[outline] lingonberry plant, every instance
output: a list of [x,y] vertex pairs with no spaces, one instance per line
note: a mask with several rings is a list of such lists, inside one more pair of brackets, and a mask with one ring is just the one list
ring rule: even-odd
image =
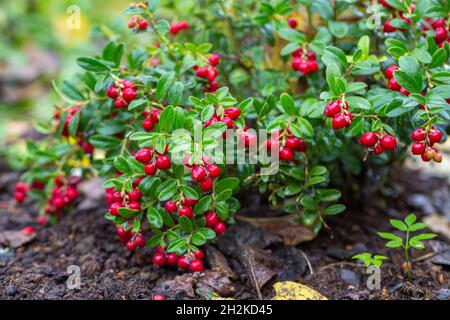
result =
[[[23,202],[29,196],[40,204],[40,223],[57,220],[66,209],[76,205],[78,196],[77,185],[84,179],[97,176],[105,179],[107,211],[105,217],[116,225],[119,239],[131,252],[143,246],[155,248],[153,263],[157,266],[169,265],[194,272],[202,270],[204,254],[200,247],[226,232],[240,206],[236,193],[241,189],[258,191],[267,197],[269,203],[292,214],[292,222],[305,224],[317,232],[326,224],[326,217],[344,212],[345,206],[338,203],[342,192],[328,186],[342,187],[345,177],[360,174],[363,160],[368,159],[367,165],[392,163],[405,157],[408,146],[425,161],[443,161],[436,145],[446,139],[449,116],[450,85],[448,30],[449,6],[445,0],[413,1],[385,0],[375,18],[366,12],[372,1],[351,2],[347,1],[204,1],[202,6],[189,6],[171,23],[157,13],[158,0],[134,2],[126,10],[129,32],[146,39],[145,47],[131,47],[110,38],[102,53],[94,57],[80,57],[77,62],[84,72],[71,81],[66,81],[54,88],[64,102],[56,107],[51,124],[39,124],[36,129],[50,135],[46,140],[27,143],[28,154],[26,161],[30,167],[16,187],[16,201]],[[265,161],[261,154],[270,154],[270,161]],[[372,24],[381,18],[385,26]],[[264,130],[268,133],[262,140],[258,138]],[[232,150],[225,158],[222,150]],[[276,170],[270,170],[276,159]]]
[[437,235],[430,233],[423,233],[413,236],[410,235],[414,232],[418,232],[428,227],[425,223],[416,222],[417,217],[413,214],[409,214],[403,221],[395,219],[390,219],[390,224],[396,229],[404,233],[404,237],[401,237],[393,233],[387,232],[378,232],[379,236],[384,239],[389,240],[385,245],[386,247],[393,248],[403,248],[405,261],[404,265],[404,269],[409,278],[412,276],[412,265],[410,259],[410,248],[419,249],[424,249],[425,247],[422,241],[433,239]]

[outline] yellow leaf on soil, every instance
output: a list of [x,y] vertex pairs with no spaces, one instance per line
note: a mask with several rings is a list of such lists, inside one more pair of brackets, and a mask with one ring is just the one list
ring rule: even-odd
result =
[[290,281],[285,282],[279,282],[274,284],[274,288],[276,292],[276,296],[272,300],[327,300],[327,298],[318,292],[311,288],[305,285]]

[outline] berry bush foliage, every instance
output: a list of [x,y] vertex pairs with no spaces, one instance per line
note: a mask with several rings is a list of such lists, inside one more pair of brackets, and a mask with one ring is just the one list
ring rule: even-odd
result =
[[[109,211],[104,216],[117,226],[118,238],[131,252],[145,246],[154,248],[153,263],[157,266],[169,265],[195,272],[203,269],[203,245],[226,232],[240,206],[238,192],[258,191],[267,198],[270,204],[292,215],[292,223],[302,223],[317,232],[326,224],[326,217],[344,212],[339,189],[348,176],[361,174],[363,165],[387,166],[402,160],[411,153],[426,161],[442,162],[438,144],[445,140],[450,117],[449,24],[450,3],[446,0],[385,0],[374,6],[373,1],[306,0],[288,1],[200,1],[201,5],[187,5],[181,10],[174,10],[180,17],[159,14],[157,0],[132,3],[124,12],[128,17],[128,30],[144,41],[142,46],[127,46],[109,33],[102,54],[90,57],[81,57],[77,61],[83,72],[73,79],[54,86],[63,103],[55,107],[53,119],[47,124],[37,124],[38,131],[48,134],[48,138],[37,142],[28,141],[25,161],[29,167],[16,187],[16,200],[20,203],[31,197],[40,207],[39,223],[56,222],[65,211],[77,205],[78,185],[84,178],[103,177]],[[271,175],[264,171],[268,163],[250,157],[242,163],[226,161],[218,153],[208,154],[224,138],[234,151],[231,158],[255,150],[279,156],[279,170]],[[261,142],[255,130],[267,130],[269,136]],[[192,139],[199,127],[200,139]]]

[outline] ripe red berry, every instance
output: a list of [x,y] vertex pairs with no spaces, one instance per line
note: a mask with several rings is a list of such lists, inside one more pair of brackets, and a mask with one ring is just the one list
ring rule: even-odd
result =
[[302,59],[300,57],[296,57],[292,60],[291,65],[292,69],[296,71],[300,71],[302,63],[304,63]]
[[207,67],[201,67],[196,70],[195,74],[197,77],[204,78],[208,76],[209,71]]
[[333,101],[326,105],[324,112],[324,115],[328,117],[332,117],[340,113],[341,111],[341,104],[339,100],[335,100],[337,101]]
[[438,130],[433,129],[428,133],[428,137],[431,143],[436,143],[440,142],[443,136],[442,132]]
[[134,188],[139,187],[140,184],[143,178],[144,177],[140,177],[136,178],[132,185]]
[[294,159],[294,154],[292,150],[288,148],[284,148],[280,151],[280,155],[279,156],[281,160],[288,161],[293,161]]
[[130,251],[135,251],[136,247],[136,245],[134,241],[132,240],[128,241],[126,244],[126,248]]
[[179,268],[183,270],[186,270],[189,266],[189,259],[185,256],[183,256],[178,259],[178,264],[177,262],[178,268]]
[[388,4],[387,0],[380,0],[379,3],[383,6],[388,9],[393,9],[393,8],[392,6]]
[[184,216],[190,219],[193,217],[193,211],[191,207],[183,206],[179,212],[179,216]]
[[141,19],[138,21],[139,29],[142,30],[146,30],[148,27],[148,21],[145,19]]
[[152,154],[150,149],[146,148],[139,150],[135,155],[135,159],[139,162],[143,163],[144,164],[148,164],[151,159]]
[[268,151],[274,151],[279,149],[279,141],[274,139],[268,139],[266,143],[267,152]]
[[313,61],[317,59],[316,53],[313,51],[308,51],[306,55],[306,56],[308,60]]
[[209,173],[210,177],[215,178],[219,177],[221,173],[221,169],[216,165],[214,164],[212,164],[207,166],[207,170]]
[[399,68],[399,67],[395,65],[392,65],[388,67],[385,72],[386,77],[389,79],[393,78],[394,74],[393,76],[394,71],[398,70]]
[[390,79],[388,83],[388,88],[391,90],[396,91],[400,90],[401,86],[400,86],[397,81],[394,77]]
[[381,138],[381,146],[386,150],[395,150],[397,147],[397,141],[395,137],[391,135],[387,134]]
[[401,87],[399,91],[401,92],[399,93],[401,93],[408,96],[410,95],[410,92],[405,89]]
[[23,192],[16,192],[15,195],[15,199],[17,203],[23,203],[26,198],[26,194]]
[[159,117],[162,111],[163,110],[157,109],[153,111],[152,111],[151,115],[151,119],[152,119],[154,123],[159,123]]
[[137,247],[144,247],[146,243],[145,237],[141,235],[139,235],[134,239],[136,240],[134,240]]
[[166,260],[163,254],[161,253],[155,253],[153,256],[152,261],[155,266],[161,267],[165,265],[166,264]]
[[65,202],[63,197],[57,197],[53,199],[53,205],[58,208],[61,208],[65,206]]
[[333,129],[338,130],[348,126],[349,125],[349,121],[342,115],[337,115],[333,117],[332,124]]
[[302,60],[301,59],[301,63],[300,61],[298,68],[298,71],[305,75],[309,73],[309,67],[307,62]]
[[128,23],[128,28],[133,29],[136,25],[134,21],[133,20],[129,20]]
[[416,129],[411,135],[412,140],[417,141],[422,141],[426,139],[426,131],[424,129],[420,128],[421,129]]
[[66,196],[69,200],[73,200],[77,199],[79,195],[75,187],[69,187],[66,191]]
[[128,102],[135,100],[136,96],[136,95],[135,91],[131,88],[128,88],[124,90],[122,94],[123,99],[124,99]]
[[241,114],[241,112],[238,108],[234,107],[232,107],[230,108],[225,110],[225,114],[230,118],[233,120],[235,120],[239,118]]
[[212,179],[208,177],[209,178],[207,178],[199,184],[200,189],[204,192],[208,192],[212,190],[213,184]]
[[196,259],[203,260],[204,258],[204,252],[200,249],[196,250],[198,251],[192,251],[193,254]]
[[298,145],[296,149],[296,151],[301,152],[306,152],[307,148],[307,146],[306,142],[302,139],[298,139]]
[[161,155],[157,158],[156,163],[156,167],[161,170],[167,170],[171,168],[171,163],[169,158],[165,155]]
[[424,153],[426,149],[426,145],[425,144],[420,142],[417,142],[412,145],[412,149],[411,150],[414,155],[420,155]]
[[216,224],[220,222],[220,219],[218,215],[214,212],[208,212],[205,216],[206,222],[206,226],[209,228],[213,228],[217,225]]
[[215,233],[219,235],[223,235],[226,231],[226,224],[223,222],[219,222],[215,225],[214,229]]
[[184,201],[184,205],[190,207],[191,207],[195,206],[198,202],[198,200],[196,200],[186,197]]
[[29,235],[35,233],[36,231],[34,227],[28,226],[29,227],[25,227],[21,230],[22,232],[23,233]]
[[301,57],[303,53],[303,47],[302,49],[301,47],[297,49],[291,53],[291,56],[294,57]]
[[441,42],[445,41],[447,38],[447,31],[446,29],[442,27],[439,27],[435,29],[436,34],[435,38],[436,42],[440,43]]
[[318,61],[313,60],[309,60],[308,62],[307,60],[307,71],[308,75],[310,73],[317,72],[319,70],[319,66],[317,62]]
[[147,175],[153,176],[155,175],[157,170],[156,166],[152,163],[147,163],[149,164],[146,164],[144,168],[146,176]]
[[299,139],[295,137],[290,137],[286,139],[285,146],[288,148],[293,149],[293,150],[297,148],[299,144]]
[[165,205],[164,206],[165,211],[169,213],[173,213],[177,212],[178,208],[176,203],[173,201],[167,201]]
[[141,210],[141,206],[139,202],[132,201],[134,202],[130,202],[129,205],[129,209],[139,211]]
[[155,294],[153,297],[153,300],[158,301],[162,301],[166,300],[165,296],[159,294]]
[[389,19],[384,22],[383,32],[388,33],[395,32],[397,29],[391,24]]
[[124,238],[128,236],[128,232],[123,228],[121,227],[117,229],[117,234],[119,238]]
[[179,256],[177,254],[173,253],[168,253],[166,256],[167,265],[168,264],[172,266],[176,266],[178,262],[179,258]]
[[149,132],[153,130],[155,125],[152,119],[151,118],[147,118],[143,120],[142,126],[145,131]]
[[192,260],[189,266],[189,270],[192,272],[200,272],[204,270],[204,267],[202,261],[198,259],[194,259],[196,260]]
[[433,29],[441,28],[445,28],[447,23],[445,19],[438,19],[434,21],[433,20],[432,25],[431,23]]
[[363,146],[368,147],[373,147],[378,141],[378,136],[374,133],[372,132],[368,132],[363,134],[360,140],[360,142]]
[[220,55],[213,53],[208,59],[209,63],[213,66],[217,66],[220,62]]
[[128,104],[123,98],[120,97],[115,100],[115,106],[118,108],[125,108],[129,105]]
[[253,134],[247,133],[244,136],[244,143],[246,148],[252,148],[256,146],[256,138]]
[[119,214],[119,209],[123,207],[121,203],[117,202],[112,203],[109,209],[110,214],[114,216],[118,216]]
[[206,176],[207,176],[206,171],[203,167],[195,167],[192,169],[191,176],[193,181],[197,182],[201,182],[205,180]]
[[142,195],[143,196],[141,191],[137,189],[133,189],[132,192],[129,193],[129,197],[130,201],[140,201],[142,199]]
[[232,119],[228,117],[223,117],[221,120],[221,122],[225,123],[228,129],[231,129],[233,127],[234,123]]
[[291,18],[288,19],[287,22],[289,26],[293,29],[295,29],[297,27],[297,23],[298,24],[296,19],[291,17]]
[[114,86],[110,86],[107,91],[107,96],[112,99],[116,99],[118,96],[117,88]]

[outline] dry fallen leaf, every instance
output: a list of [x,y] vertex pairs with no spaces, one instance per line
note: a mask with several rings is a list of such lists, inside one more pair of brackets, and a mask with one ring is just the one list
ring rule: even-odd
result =
[[423,222],[427,224],[430,230],[431,230],[444,236],[448,239],[450,240],[450,221],[446,218],[445,217],[438,214],[433,214],[429,216],[428,216],[423,219]]
[[311,288],[305,285],[290,281],[285,282],[279,282],[274,284],[274,288],[276,292],[276,296],[272,300],[328,300],[327,298],[318,292]]

